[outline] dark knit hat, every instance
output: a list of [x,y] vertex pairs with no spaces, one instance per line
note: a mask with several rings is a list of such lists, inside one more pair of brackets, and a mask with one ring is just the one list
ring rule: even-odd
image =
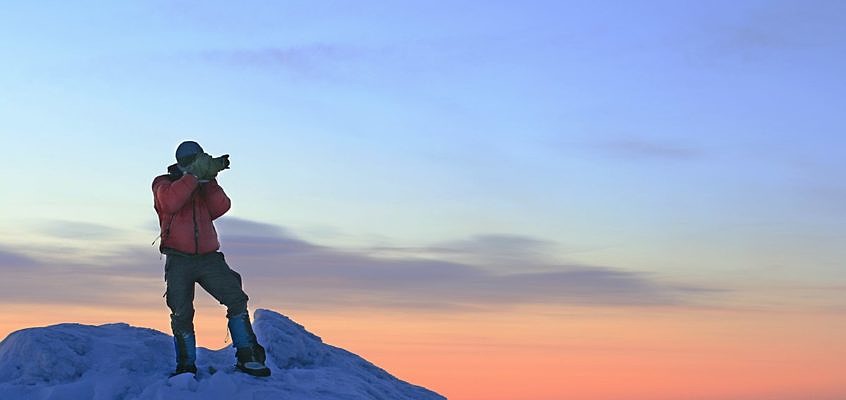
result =
[[183,141],[178,147],[176,151],[176,156],[177,162],[180,166],[185,167],[189,165],[194,159],[197,155],[204,152],[201,146],[197,143],[193,141]]

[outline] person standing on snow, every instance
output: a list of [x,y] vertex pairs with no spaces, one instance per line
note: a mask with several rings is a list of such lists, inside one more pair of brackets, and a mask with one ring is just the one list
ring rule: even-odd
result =
[[154,207],[158,215],[161,231],[160,252],[165,255],[166,302],[171,311],[170,317],[176,352],[176,368],[172,376],[184,373],[196,373],[196,342],[193,322],[194,312],[193,306],[195,283],[199,283],[201,287],[227,308],[228,326],[236,353],[236,367],[249,374],[257,376],[270,376],[270,369],[265,366],[265,349],[258,343],[252,328],[247,307],[248,297],[242,288],[241,276],[227,265],[223,253],[219,252],[220,245],[213,222],[229,210],[231,202],[215,178],[219,172],[229,166],[228,155],[214,158],[204,152],[200,145],[193,141],[185,141],[179,145],[176,151],[177,163],[168,167],[168,174],[158,176],[153,180]]

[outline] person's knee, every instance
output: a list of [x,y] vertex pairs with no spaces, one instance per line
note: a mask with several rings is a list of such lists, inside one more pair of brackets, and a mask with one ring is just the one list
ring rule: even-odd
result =
[[193,318],[194,312],[192,298],[181,294],[179,295],[173,294],[169,290],[166,298],[166,302],[171,311],[171,317],[176,319]]
[[220,299],[222,304],[227,307],[227,317],[229,317],[247,312],[247,305],[249,298],[240,286],[232,285],[225,290],[223,290]]
[[182,310],[174,311],[171,315],[171,327],[174,334],[190,334],[194,333],[194,327],[193,323],[194,311],[192,308],[187,310]]
[[230,318],[237,315],[247,313],[247,304],[248,300],[245,294],[243,297],[234,301],[230,303],[226,304],[227,308],[227,312],[226,317]]

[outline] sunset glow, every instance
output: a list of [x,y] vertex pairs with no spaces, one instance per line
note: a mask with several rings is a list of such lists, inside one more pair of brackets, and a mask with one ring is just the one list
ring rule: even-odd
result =
[[[123,322],[171,333],[150,183],[174,161],[174,150],[182,140],[196,140],[212,155],[230,154],[232,165],[218,177],[233,206],[215,225],[228,263],[242,275],[251,311],[262,307],[285,314],[330,344],[358,354],[401,379],[459,400],[846,400],[846,245],[846,125],[843,120],[846,61],[846,3],[826,1],[727,1],[327,2],[249,0],[234,6],[228,2],[19,2],[0,6],[0,132],[4,161],[0,202],[0,338],[19,329],[61,323],[101,324]],[[198,345],[213,349],[229,346],[224,308],[198,288],[195,307]]]

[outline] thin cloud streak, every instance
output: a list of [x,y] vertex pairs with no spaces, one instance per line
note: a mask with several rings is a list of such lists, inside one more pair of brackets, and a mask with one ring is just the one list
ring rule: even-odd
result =
[[[842,16],[846,13],[846,9],[841,2],[816,2],[813,8],[799,2],[783,1],[774,1],[754,9],[743,18],[733,23],[713,27],[707,32],[709,41],[705,42],[703,58],[717,59],[734,58],[745,62],[760,61],[783,54],[787,55],[809,49],[827,47],[841,43],[841,36],[837,34],[842,28]],[[691,48],[688,42],[687,49]]]
[[119,235],[122,231],[119,229],[103,225],[85,222],[58,220],[54,220],[41,224],[39,232],[52,237],[64,239],[91,240],[105,239]]
[[339,73],[346,70],[372,52],[361,48],[347,45],[318,43],[313,44],[283,47],[271,47],[256,49],[209,50],[200,53],[200,58],[205,62],[233,67],[241,67],[256,68],[271,71],[287,71],[297,76],[321,80],[337,78]]
[[38,264],[36,261],[28,256],[7,250],[0,247],[0,267],[7,269],[15,269],[19,268],[32,267]]
[[646,159],[667,160],[691,160],[703,157],[703,154],[701,150],[689,147],[640,138],[628,138],[600,143],[596,145],[598,149],[609,155],[636,160]]

